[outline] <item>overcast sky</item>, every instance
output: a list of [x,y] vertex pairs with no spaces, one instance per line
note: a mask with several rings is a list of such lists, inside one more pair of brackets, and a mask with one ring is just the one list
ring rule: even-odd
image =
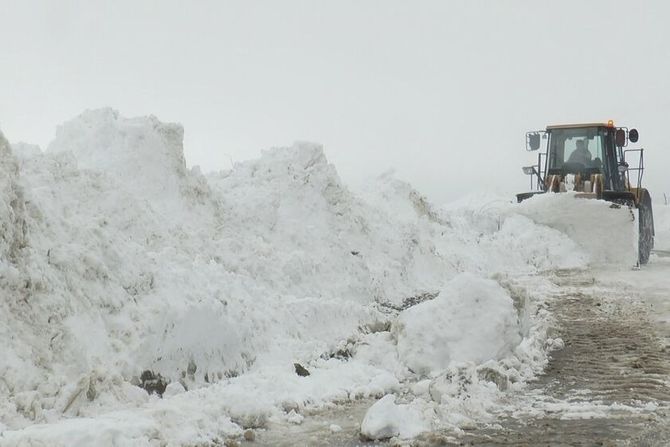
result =
[[524,132],[554,123],[615,120],[615,124],[638,128],[646,154],[648,186],[655,200],[670,192],[670,161],[667,126],[670,115],[670,9],[669,2],[569,1],[140,1],[0,0],[0,127],[10,141],[25,141],[47,146],[58,124],[89,108],[112,106],[126,116],[150,115],[184,124],[187,163],[211,171],[230,167],[230,162],[257,157],[262,149],[303,140],[320,142],[346,183],[354,186],[391,168],[436,202],[448,201],[475,189],[513,193],[529,185],[520,168],[536,157],[524,151]]

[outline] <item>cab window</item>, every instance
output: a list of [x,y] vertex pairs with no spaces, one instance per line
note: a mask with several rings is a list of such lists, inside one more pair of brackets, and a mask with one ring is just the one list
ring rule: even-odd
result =
[[584,128],[560,129],[551,129],[550,133],[549,148],[549,170],[553,171],[563,170],[563,168],[570,170],[581,170],[590,171],[600,170],[602,167],[604,140],[604,132],[596,127],[586,127]]

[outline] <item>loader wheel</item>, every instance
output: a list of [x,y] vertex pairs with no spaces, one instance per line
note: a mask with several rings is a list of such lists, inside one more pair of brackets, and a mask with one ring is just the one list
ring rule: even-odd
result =
[[645,264],[648,262],[651,250],[653,248],[654,240],[653,217],[651,205],[651,201],[646,201],[644,200],[639,202],[639,264]]

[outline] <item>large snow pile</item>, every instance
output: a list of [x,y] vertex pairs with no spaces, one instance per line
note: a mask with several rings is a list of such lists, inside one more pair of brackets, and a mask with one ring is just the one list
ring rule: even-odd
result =
[[[319,145],[301,143],[264,152],[259,159],[238,164],[232,170],[203,176],[198,169],[185,167],[181,125],[160,123],[155,117],[126,119],[110,109],[88,111],[59,128],[56,139],[45,153],[30,145],[18,145],[16,157],[3,137],[0,141],[0,330],[4,348],[0,361],[0,445],[41,445],[141,445],[207,442],[239,434],[242,427],[262,426],[269,420],[299,421],[304,407],[399,391],[402,381],[422,380],[416,369],[448,387],[443,368],[461,368],[450,360],[470,360],[466,374],[481,374],[481,361],[525,378],[540,367],[545,347],[541,327],[526,318],[527,304],[514,304],[490,278],[505,282],[508,275],[585,266],[586,257],[570,239],[517,213],[517,205],[496,201],[493,205],[476,200],[446,209],[437,209],[409,185],[385,174],[359,197],[345,187]],[[431,334],[443,337],[448,344],[412,351],[409,343],[428,343]],[[139,387],[161,389],[171,381],[162,400]],[[452,409],[443,391],[438,399],[445,414]],[[295,362],[308,368],[310,376],[297,376]],[[420,385],[416,395],[429,402],[428,389]],[[483,326],[481,331],[466,328],[467,321]],[[432,327],[425,334],[416,326],[424,322]]]

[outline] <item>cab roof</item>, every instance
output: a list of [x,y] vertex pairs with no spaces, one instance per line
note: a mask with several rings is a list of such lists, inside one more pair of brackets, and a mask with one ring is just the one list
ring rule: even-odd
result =
[[608,127],[608,123],[580,123],[576,124],[572,124],[554,125],[548,125],[545,130],[560,129],[580,128],[595,127]]

